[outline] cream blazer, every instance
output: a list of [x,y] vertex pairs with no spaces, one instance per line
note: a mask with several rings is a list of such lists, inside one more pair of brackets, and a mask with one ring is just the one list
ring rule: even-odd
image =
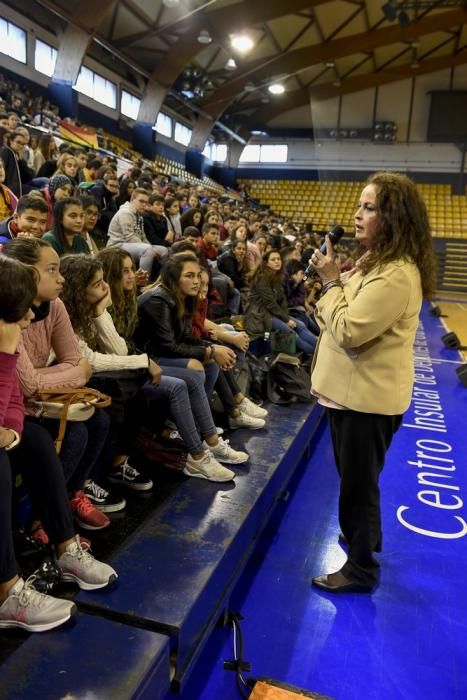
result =
[[422,292],[420,274],[416,264],[400,260],[385,264],[381,269],[377,268],[364,275],[359,270],[345,281],[343,289],[336,287],[329,290],[316,304],[316,315],[321,331],[312,366],[312,386],[314,391],[349,409],[361,412],[389,415],[403,414],[409,408],[414,378],[413,347],[422,301]]

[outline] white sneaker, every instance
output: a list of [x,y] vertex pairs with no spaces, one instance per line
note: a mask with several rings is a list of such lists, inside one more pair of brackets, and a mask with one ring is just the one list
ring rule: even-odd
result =
[[249,459],[249,455],[245,452],[235,450],[229,445],[229,441],[219,437],[217,445],[213,446],[209,446],[205,441],[204,445],[219,462],[231,464],[240,464],[245,462]]
[[253,417],[255,416],[240,411],[239,415],[235,417],[229,417],[229,425],[231,429],[243,428],[247,428],[253,430],[260,429],[265,426],[265,420],[261,418]]
[[267,410],[259,406],[249,399],[249,398],[245,397],[238,406],[242,412],[247,414],[256,418],[265,418],[268,414]]
[[206,450],[205,454],[200,460],[196,460],[189,454],[187,458],[186,465],[183,471],[185,475],[204,479],[215,482],[224,482],[232,480],[235,476],[234,472],[222,466],[213,456],[209,450]]
[[21,577],[9,591],[6,599],[0,607],[0,628],[7,627],[19,627],[30,632],[43,632],[54,628],[66,622],[78,610],[73,602],[64,600],[40,593],[32,586],[36,576],[30,576],[25,583]]
[[76,582],[82,590],[93,590],[102,588],[110,584],[116,580],[118,576],[114,569],[108,565],[95,559],[89,552],[83,550],[79,541],[79,536],[76,541],[71,543],[67,546],[66,550],[56,561],[57,565],[61,570],[63,580],[68,581]]

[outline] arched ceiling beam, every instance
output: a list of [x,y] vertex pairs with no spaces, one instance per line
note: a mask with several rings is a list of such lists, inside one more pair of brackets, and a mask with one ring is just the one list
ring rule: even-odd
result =
[[[218,34],[224,35],[227,27],[231,33],[259,23],[270,21],[315,5],[323,4],[326,0],[271,0],[266,4],[246,0],[243,2],[206,13],[205,17],[208,23]],[[203,49],[197,40],[200,31],[203,27],[202,18],[194,16],[184,34],[167,52],[155,68],[153,74],[154,79],[166,87],[172,85],[185,66]],[[149,35],[145,32],[140,34]]]
[[260,82],[270,80],[279,75],[292,75],[311,66],[357,53],[372,50],[393,43],[413,41],[423,35],[452,28],[467,22],[467,8],[461,7],[454,10],[427,16],[411,23],[407,27],[392,26],[373,31],[364,32],[313,46],[295,50],[284,56],[275,57],[266,61],[254,61],[238,76],[224,85],[211,97],[201,102],[202,109],[214,117],[221,115],[249,81]]
[[[244,2],[212,10],[204,15],[217,31],[225,33],[227,27],[232,32],[248,28],[255,24],[261,23],[287,15],[297,13],[302,10],[325,3],[328,0],[270,0],[267,4],[256,2]],[[145,30],[121,38],[115,43],[120,48],[124,48],[136,42],[159,34],[164,27],[155,27],[151,29]],[[179,24],[179,28],[192,33],[197,32],[203,27],[203,19],[198,16],[194,16]],[[191,27],[195,21],[196,27]]]
[[288,94],[287,104],[275,104],[260,108],[249,118],[250,122],[263,126],[274,118],[287,111],[310,104],[310,101],[320,101],[352,93],[402,80],[416,77],[420,75],[435,72],[447,68],[453,67],[467,63],[467,50],[463,50],[456,55],[442,56],[423,61],[417,69],[410,66],[399,66],[379,71],[363,74],[347,79],[338,87],[330,83],[313,86],[307,91],[298,90]]

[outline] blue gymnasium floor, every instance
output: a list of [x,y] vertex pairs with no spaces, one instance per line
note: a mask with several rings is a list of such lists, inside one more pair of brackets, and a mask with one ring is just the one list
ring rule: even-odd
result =
[[[390,450],[381,481],[384,533],[381,584],[372,596],[350,594],[335,596],[320,593],[310,587],[311,576],[339,569],[346,556],[338,543],[337,501],[338,484],[327,427],[320,431],[309,463],[275,528],[271,523],[237,587],[229,607],[244,614],[245,659],[251,662],[251,676],[266,676],[343,700],[467,700],[467,597],[465,579],[467,564],[467,535],[449,538],[466,530],[467,468],[466,432],[467,393],[454,372],[460,361],[457,352],[443,348],[439,337],[446,331],[440,320],[430,316],[425,305],[417,341],[416,395]],[[227,628],[217,628],[182,695],[181,700],[233,700],[240,697],[235,685],[234,674],[223,670],[223,660],[232,658],[232,636]],[[428,425],[422,412],[436,407],[421,404],[423,400],[441,404],[443,417]],[[424,453],[423,464],[415,465],[417,451]]]

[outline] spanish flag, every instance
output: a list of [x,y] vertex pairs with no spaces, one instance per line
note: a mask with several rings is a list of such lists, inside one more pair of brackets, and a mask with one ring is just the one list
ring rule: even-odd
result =
[[96,133],[91,132],[81,127],[79,127],[65,120],[59,120],[59,132],[61,137],[65,140],[73,142],[78,145],[96,150],[98,149],[98,142]]

